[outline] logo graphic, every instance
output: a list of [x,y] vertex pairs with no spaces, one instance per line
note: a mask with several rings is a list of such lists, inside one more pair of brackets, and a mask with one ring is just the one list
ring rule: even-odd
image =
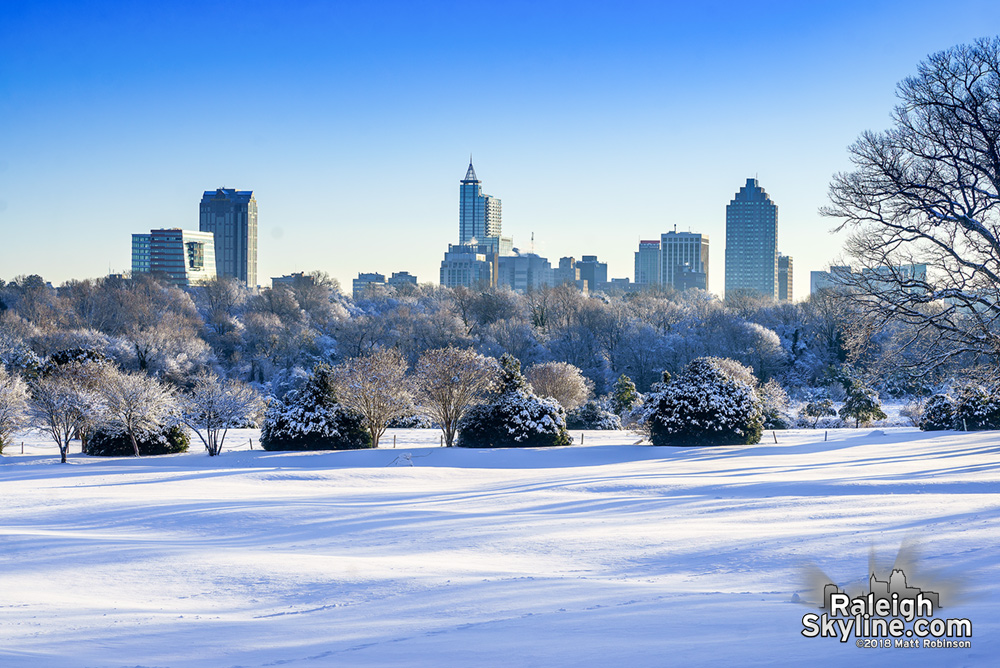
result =
[[[836,638],[844,644],[854,638],[856,646],[867,648],[971,648],[972,622],[968,619],[935,617],[935,613],[942,608],[941,592],[914,586],[908,582],[904,568],[915,570],[916,561],[912,546],[904,545],[887,577],[879,579],[872,549],[869,559],[868,591],[850,595],[814,566],[806,574],[815,586],[822,583],[822,613],[811,612],[803,615],[801,634],[806,637]],[[957,592],[956,584],[941,580],[941,586]]]

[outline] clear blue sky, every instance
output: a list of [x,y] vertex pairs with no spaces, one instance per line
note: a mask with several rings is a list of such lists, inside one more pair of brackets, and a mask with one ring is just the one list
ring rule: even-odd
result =
[[293,271],[325,270],[347,286],[358,271],[409,271],[436,283],[442,253],[458,235],[458,188],[471,151],[486,193],[502,198],[504,231],[525,251],[534,231],[536,251],[552,259],[596,253],[616,276],[632,276],[636,243],[674,228],[710,235],[712,290],[723,290],[725,206],[749,175],[757,177],[779,207],[779,250],[794,257],[797,298],[808,292],[808,273],[839,255],[842,240],[828,234],[833,222],[818,216],[832,173],[848,167],[846,148],[863,130],[887,127],[896,86],[927,54],[998,31],[1000,3],[988,1],[693,2],[60,2],[5,0],[0,12],[0,279],[35,272],[56,283],[130,269],[130,234],[164,226],[197,229],[200,193],[222,186],[254,190],[259,205],[259,281]]

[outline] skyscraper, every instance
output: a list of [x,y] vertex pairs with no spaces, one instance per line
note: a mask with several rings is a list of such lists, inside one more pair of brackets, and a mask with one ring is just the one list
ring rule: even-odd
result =
[[708,291],[709,252],[709,240],[706,235],[690,232],[680,232],[674,231],[662,234],[660,244],[661,266],[660,270],[661,284],[682,291],[692,286]]
[[221,277],[234,277],[252,288],[257,286],[257,204],[252,192],[223,188],[212,191],[205,191],[200,207],[200,231],[214,233],[217,273]]
[[502,223],[501,200],[488,195],[483,195],[481,182],[477,178],[471,159],[465,178],[460,181],[460,225],[459,244],[466,244],[475,239],[481,242],[488,237],[500,238],[501,234]]
[[727,294],[741,291],[758,293],[774,299],[778,299],[777,207],[755,179],[751,177],[726,208],[725,290]]
[[793,300],[793,258],[779,253],[778,262],[778,297],[779,301],[785,301],[789,302]]
[[639,285],[660,285],[660,240],[639,240],[639,250],[635,253],[634,282]]

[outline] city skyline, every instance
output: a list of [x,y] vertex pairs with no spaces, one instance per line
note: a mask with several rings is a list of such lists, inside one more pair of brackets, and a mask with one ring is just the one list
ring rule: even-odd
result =
[[[833,173],[849,168],[846,148],[864,131],[889,127],[895,87],[929,54],[977,38],[1000,12],[992,3],[965,1],[943,16],[929,2],[849,3],[816,8],[793,3],[763,3],[751,14],[736,4],[635,3],[616,9],[588,3],[509,4],[476,8],[483,29],[474,35],[458,32],[459,18],[447,2],[416,8],[400,2],[366,6],[258,3],[234,22],[231,3],[177,3],[165,12],[130,4],[41,2],[0,8],[0,227],[0,279],[35,273],[56,284],[128,270],[131,232],[167,228],[197,229],[191,201],[221,183],[254,190],[260,205],[258,284],[297,271],[325,270],[347,287],[359,272],[409,271],[427,282],[437,277],[442,248],[455,241],[454,185],[471,150],[490,193],[503,200],[504,233],[521,249],[549,257],[599,255],[611,277],[632,277],[636,245],[674,228],[724,239],[725,206],[737,186],[753,175],[782,208],[781,252],[794,257],[794,284],[808,286],[810,273],[836,263],[845,238],[827,234],[837,221],[819,217]],[[709,285],[719,294],[724,281],[723,243],[715,242]],[[454,67],[471,57],[472,70]],[[389,236],[407,243],[386,246]]]

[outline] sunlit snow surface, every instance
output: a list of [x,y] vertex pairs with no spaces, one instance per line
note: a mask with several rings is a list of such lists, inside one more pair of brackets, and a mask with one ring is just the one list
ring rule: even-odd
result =
[[[760,446],[680,449],[634,445],[640,437],[627,432],[586,432],[583,445],[549,449],[473,450],[439,448],[439,431],[391,430],[378,451],[271,454],[246,448],[255,431],[230,432],[224,455],[210,459],[202,451],[144,459],[72,457],[60,466],[55,447],[38,434],[24,434],[0,460],[0,666],[206,666],[438,666],[953,665],[994,665],[1000,649],[1000,434],[861,430],[817,431],[768,432]],[[972,649],[862,649],[827,638],[803,638],[801,618],[816,607],[791,601],[812,595],[802,576],[814,565],[843,587],[866,579],[871,546],[881,566],[890,566],[901,544],[918,544],[921,575],[960,586],[935,616],[972,619]]]

